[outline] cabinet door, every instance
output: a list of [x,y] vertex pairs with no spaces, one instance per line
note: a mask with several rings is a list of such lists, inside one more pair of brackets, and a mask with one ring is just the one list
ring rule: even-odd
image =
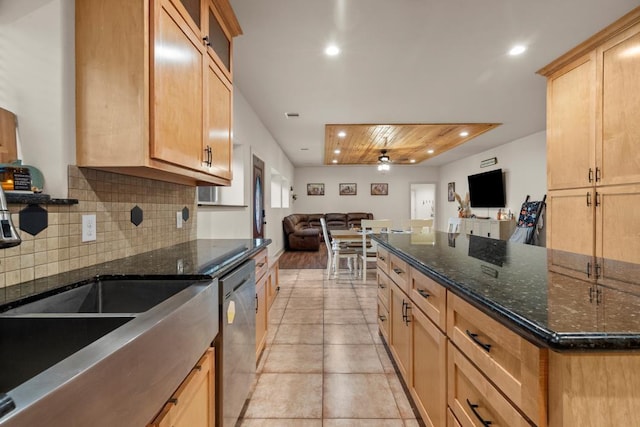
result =
[[593,178],[595,161],[595,101],[596,63],[594,54],[589,54],[570,64],[548,78],[547,89],[547,185],[549,190],[590,186],[589,175],[590,167]]
[[392,282],[391,287],[390,315],[391,317],[390,348],[399,369],[405,381],[409,383],[410,338],[411,334],[410,321],[407,317],[410,313],[410,304],[409,299],[396,284]]
[[547,222],[547,247],[552,250],[548,251],[548,267],[554,271],[572,275],[579,278],[586,278],[588,263],[593,263],[595,229],[594,224],[595,202],[595,192],[593,188],[585,189],[552,191],[547,196],[546,218]]
[[152,131],[150,157],[194,169],[202,170],[203,116],[203,57],[204,45],[194,34],[191,28],[169,0],[161,0],[155,3],[152,52],[153,58],[153,66],[151,72],[152,99],[151,108]]
[[637,51],[640,41],[640,25],[636,25],[603,45],[598,51],[598,71],[602,73],[600,77],[602,83],[601,106],[602,128],[598,135],[596,153],[600,179],[597,185],[640,183],[640,120],[640,77],[640,56]]
[[412,367],[411,371],[410,392],[426,425],[430,427],[437,427],[445,425],[447,408],[446,397],[446,354],[447,340],[444,334],[419,310],[416,308],[412,310],[412,352],[411,359]]
[[256,360],[259,358],[261,353],[265,346],[266,341],[268,320],[267,297],[267,290],[268,292],[267,282],[270,275],[265,275],[256,282],[256,306],[255,310],[256,314]]

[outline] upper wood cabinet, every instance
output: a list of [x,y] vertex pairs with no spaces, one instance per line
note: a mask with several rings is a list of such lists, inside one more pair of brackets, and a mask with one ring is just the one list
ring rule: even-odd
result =
[[232,177],[231,168],[232,144],[232,38],[242,33],[228,0],[112,0],[108,5],[98,0],[84,0],[76,3],[76,55],[77,165],[189,185],[206,184],[229,185]]
[[639,7],[538,72],[548,78],[547,109],[547,161],[549,190],[576,188],[603,185],[631,184],[640,182],[640,125],[636,119],[640,114],[640,57],[638,50],[640,43],[640,9]]

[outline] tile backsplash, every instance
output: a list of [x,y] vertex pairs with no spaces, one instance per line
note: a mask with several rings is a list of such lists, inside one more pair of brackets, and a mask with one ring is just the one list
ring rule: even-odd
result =
[[[0,288],[23,282],[89,266],[196,239],[197,200],[194,187],[135,177],[97,170],[68,166],[68,199],[78,199],[79,203],[75,205],[41,205],[48,213],[48,228],[33,236],[19,229],[19,212],[25,205],[9,205],[13,221],[23,242],[18,246],[0,250]],[[82,215],[96,214],[96,241],[82,243]],[[131,221],[131,209],[137,206],[143,210],[143,221],[136,227]],[[189,219],[182,224],[182,228],[176,227],[176,213],[187,207],[189,211]]]

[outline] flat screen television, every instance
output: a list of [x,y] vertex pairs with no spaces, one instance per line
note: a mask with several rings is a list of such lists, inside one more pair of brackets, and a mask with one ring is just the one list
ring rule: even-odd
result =
[[500,208],[505,207],[505,193],[502,168],[495,170],[468,176],[470,206],[477,208]]

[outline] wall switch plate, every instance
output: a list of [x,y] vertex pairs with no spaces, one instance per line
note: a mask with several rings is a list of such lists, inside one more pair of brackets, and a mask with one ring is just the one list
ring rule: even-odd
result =
[[182,228],[183,226],[183,218],[182,213],[183,212],[179,211],[177,212],[176,213],[176,227],[178,228]]
[[82,242],[96,241],[96,214],[91,214],[89,215],[82,215]]

